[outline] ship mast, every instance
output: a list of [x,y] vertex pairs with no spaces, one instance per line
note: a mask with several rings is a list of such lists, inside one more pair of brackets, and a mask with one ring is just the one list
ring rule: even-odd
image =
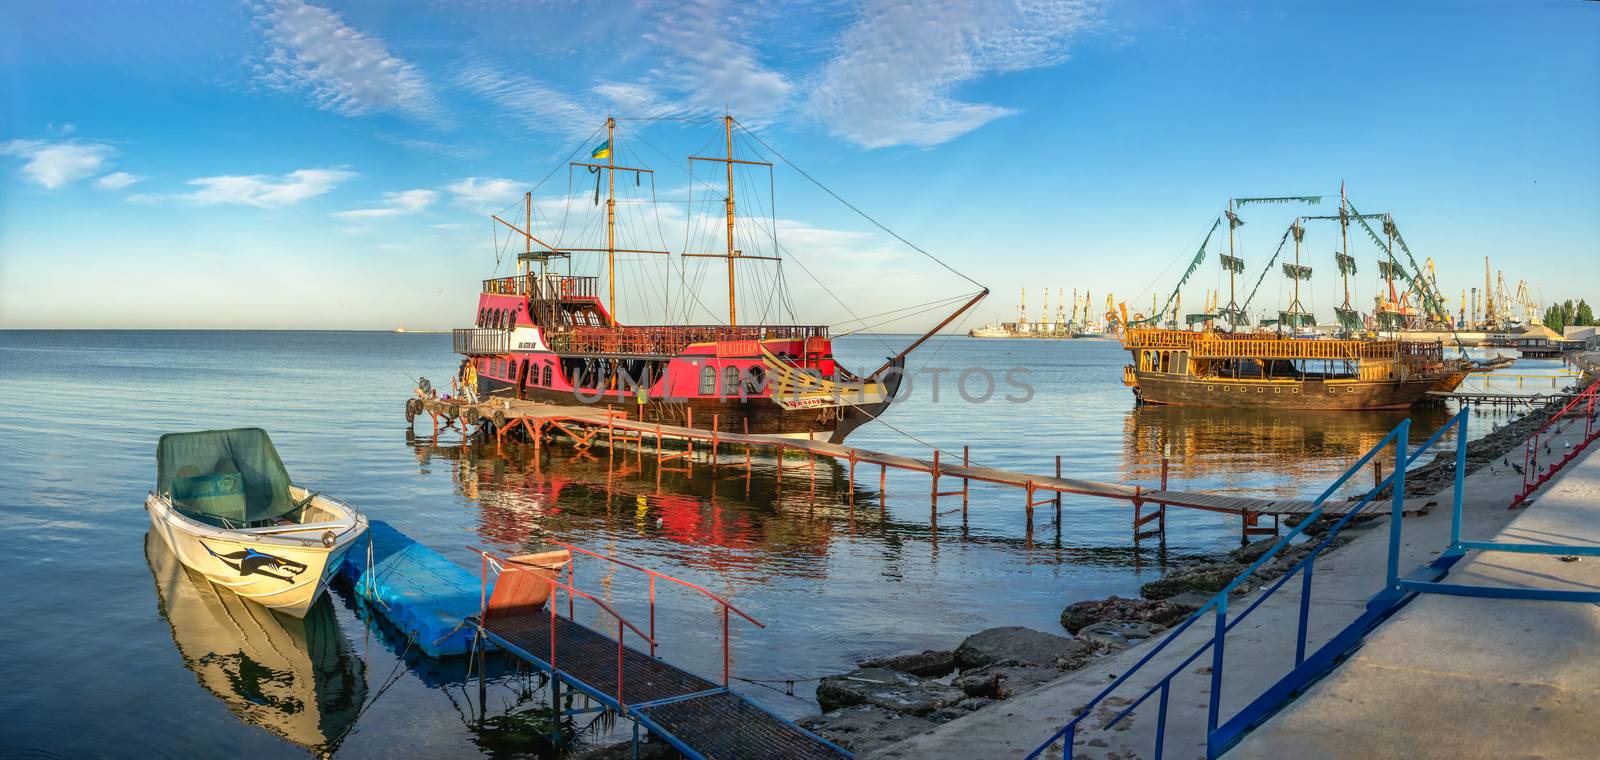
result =
[[[1341,183],[1340,219],[1341,239],[1341,255],[1345,258],[1341,259],[1341,264],[1349,259],[1348,250],[1348,222],[1346,200],[1343,183]],[[1350,296],[1349,292],[1348,273],[1345,267],[1341,265],[1344,298],[1343,303],[1344,308],[1348,309]]]
[[[1227,213],[1229,220],[1229,257],[1236,257],[1235,248],[1235,216],[1233,212],[1233,199],[1229,198]],[[1230,309],[1236,308],[1235,275],[1233,268],[1229,265],[1230,301]]]
[[607,117],[607,182],[608,188],[606,213],[607,233],[607,251],[608,311],[613,327],[617,324],[615,296],[615,256],[616,252],[615,235],[615,152],[614,134],[616,123],[615,117]]
[[734,159],[732,133],[734,121],[730,115],[724,115],[726,156],[722,158],[690,156],[689,161],[706,161],[726,164],[726,179],[727,183],[725,203],[726,223],[726,249],[724,253],[717,254],[683,253],[687,257],[722,258],[726,260],[728,280],[728,309],[730,326],[737,325],[735,266],[735,259],[779,260],[777,256],[749,256],[735,248],[734,164],[741,164],[767,167],[770,172],[773,164],[766,162]]
[[735,270],[733,257],[735,256],[734,240],[735,220],[734,179],[733,174],[732,117],[725,114],[724,119],[726,142],[726,153],[728,160],[726,167],[727,188],[726,207],[726,244],[729,310],[729,326],[737,325],[736,305]]
[[1230,299],[1228,307],[1218,313],[1226,319],[1230,330],[1243,323],[1241,310],[1236,301],[1236,275],[1243,270],[1243,262],[1237,256],[1235,248],[1235,229],[1243,223],[1234,212],[1235,199],[1230,198],[1225,213],[1228,224],[1228,254],[1221,257],[1224,268],[1228,270]]
[[1343,183],[1341,183],[1341,194],[1338,220],[1340,225],[1341,241],[1341,251],[1335,255],[1342,279],[1344,298],[1341,306],[1335,309],[1341,328],[1349,333],[1355,331],[1360,323],[1358,312],[1350,304],[1349,276],[1357,271],[1356,261],[1348,254],[1348,231],[1350,219],[1350,208],[1345,195]]

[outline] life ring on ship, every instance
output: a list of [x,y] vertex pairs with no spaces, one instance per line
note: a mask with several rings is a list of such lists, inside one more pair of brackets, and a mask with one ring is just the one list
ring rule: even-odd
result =
[[560,289],[562,297],[567,297],[573,295],[574,291],[574,283],[570,280],[562,280]]

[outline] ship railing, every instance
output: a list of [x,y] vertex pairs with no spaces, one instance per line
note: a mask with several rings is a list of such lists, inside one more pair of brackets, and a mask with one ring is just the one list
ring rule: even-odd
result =
[[809,348],[811,339],[827,339],[827,326],[785,325],[689,325],[685,326],[580,326],[552,333],[548,337],[552,349],[561,352],[672,355],[680,353],[691,344],[788,339],[794,340],[807,339]]
[[554,300],[564,298],[577,298],[596,297],[598,292],[597,277],[587,276],[541,275],[532,273],[482,280],[482,293],[525,296],[537,300]]
[[[737,615],[759,628],[765,628],[765,624],[743,611],[726,599],[694,583],[639,565],[563,542],[551,541],[553,545],[558,546],[576,554],[590,557],[645,574],[648,579],[649,614],[648,621],[648,638],[651,656],[656,656],[656,611],[657,581],[661,580],[696,592],[718,605],[720,618],[723,671],[723,686],[729,686],[731,679],[731,658],[730,615]],[[575,584],[575,562],[568,562],[565,571],[567,585]],[[572,601],[569,595],[569,619],[573,612]]]
[[503,354],[509,352],[511,341],[511,333],[507,330],[492,328],[458,328],[452,330],[453,352],[465,355],[486,355]]
[[1188,350],[1194,358],[1328,359],[1336,360],[1392,359],[1398,356],[1407,359],[1437,360],[1442,358],[1442,344],[1436,341],[1294,339],[1175,330],[1134,330],[1125,337],[1125,347],[1134,350]]
[[[1059,743],[1063,760],[1074,757],[1074,742],[1086,719],[1102,730],[1113,730],[1138,709],[1155,699],[1153,758],[1161,758],[1165,749],[1168,711],[1175,680],[1187,672],[1196,660],[1209,653],[1208,688],[1200,695],[1179,694],[1177,704],[1187,705],[1191,699],[1202,699],[1206,711],[1206,757],[1218,757],[1310,683],[1326,674],[1370,631],[1418,593],[1430,591],[1452,593],[1452,585],[1436,583],[1466,551],[1487,547],[1460,539],[1469,409],[1462,409],[1416,450],[1409,447],[1410,419],[1404,420],[1373,446],[1316,498],[1313,510],[1270,549],[1177,626],[1135,664],[1125,670],[1028,755],[1029,760],[1043,756]],[[1391,501],[1385,586],[1348,625],[1312,651],[1308,646],[1314,565],[1354,517],[1385,496]],[[1297,576],[1300,582],[1293,662],[1278,679],[1231,716],[1222,714],[1221,706],[1225,677],[1228,633]],[[1451,544],[1437,560],[1403,577],[1399,571],[1406,469],[1454,429],[1455,446]],[[1374,485],[1355,505],[1341,504],[1344,513],[1306,555],[1270,585],[1240,613],[1230,617],[1228,608],[1241,588],[1310,527],[1324,521],[1328,502],[1354,477],[1388,448],[1393,446],[1394,466],[1391,474]],[[1162,665],[1152,662],[1209,615],[1212,634],[1180,663],[1139,693],[1128,682]],[[1123,708],[1107,721],[1095,709],[1102,704]],[[1523,589],[1477,589],[1485,595],[1506,595]],[[1106,702],[1121,690],[1133,697],[1131,701]],[[1248,653],[1253,662],[1260,661],[1258,648]],[[1600,592],[1580,592],[1599,598]]]

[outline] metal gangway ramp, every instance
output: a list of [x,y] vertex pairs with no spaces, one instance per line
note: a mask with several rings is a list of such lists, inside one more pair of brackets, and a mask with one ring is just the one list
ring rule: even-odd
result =
[[[697,585],[643,567],[571,545],[552,542],[566,552],[503,557],[475,548],[483,560],[482,609],[472,622],[481,637],[550,676],[550,705],[561,711],[563,686],[578,691],[633,722],[636,746],[642,727],[690,758],[793,758],[797,760],[850,758],[852,753],[773,713],[729,688],[731,676],[729,641],[731,618],[734,614],[761,628],[766,626],[725,600]],[[655,634],[655,598],[658,579],[696,591],[718,604],[722,629],[723,671],[720,685],[670,664],[658,656]],[[572,562],[552,561],[558,555],[591,557],[648,575],[650,607],[646,629],[641,629],[605,602],[575,587]],[[595,605],[617,624],[613,635],[576,622],[574,614],[578,600]],[[566,597],[566,615],[561,614],[561,595]]]

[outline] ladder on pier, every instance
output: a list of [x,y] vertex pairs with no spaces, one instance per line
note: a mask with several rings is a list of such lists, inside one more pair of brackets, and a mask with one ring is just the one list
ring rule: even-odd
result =
[[[698,586],[664,574],[566,544],[557,544],[567,550],[645,573],[649,578],[651,602],[648,631],[637,627],[607,603],[574,587],[570,562],[565,565],[565,579],[549,566],[479,551],[483,558],[484,607],[472,622],[483,639],[550,676],[550,705],[560,711],[562,688],[579,691],[634,723],[633,741],[638,745],[641,727],[692,759],[771,758],[802,760],[834,760],[852,757],[848,751],[781,717],[729,688],[730,672],[729,633],[730,615],[740,615],[759,627],[763,625],[718,596]],[[720,684],[676,667],[655,654],[655,587],[658,580],[673,583],[699,592],[717,603],[721,615],[724,671]],[[572,612],[579,599],[596,606],[617,625],[613,636],[577,622]],[[566,594],[567,615],[559,614],[559,596]],[[499,574],[489,593],[491,574]]]

